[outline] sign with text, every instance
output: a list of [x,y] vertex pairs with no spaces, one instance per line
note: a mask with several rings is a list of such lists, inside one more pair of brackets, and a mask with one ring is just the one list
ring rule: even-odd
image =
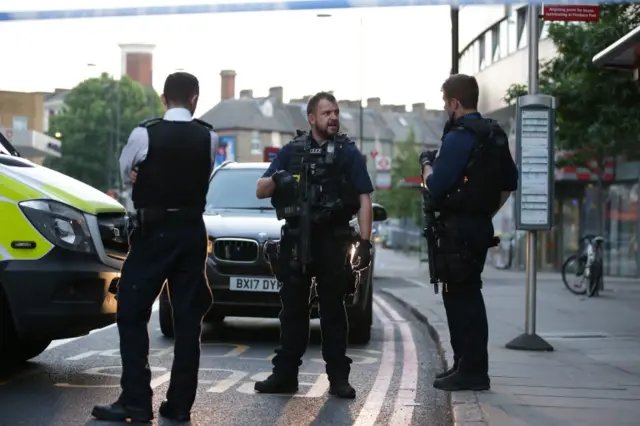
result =
[[517,99],[516,113],[517,120],[516,159],[519,172],[519,181],[516,197],[516,229],[530,231],[550,229],[553,225],[554,160],[553,147],[555,123],[555,98],[545,95],[523,95]]
[[599,22],[600,7],[596,5],[545,5],[543,8],[543,20],[550,21]]
[[266,162],[271,162],[275,159],[278,154],[280,150],[280,148],[271,146],[273,147],[265,147],[263,157],[263,161]]

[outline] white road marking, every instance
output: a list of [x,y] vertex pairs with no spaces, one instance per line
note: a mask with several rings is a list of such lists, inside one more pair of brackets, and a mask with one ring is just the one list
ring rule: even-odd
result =
[[[99,329],[93,330],[87,335],[81,336],[65,339],[55,340],[44,350],[47,351],[55,348],[86,337],[92,334],[98,333],[112,328],[116,326],[116,323],[107,326]],[[157,300],[152,307],[152,312],[156,312],[159,307],[159,303]]]
[[84,359],[100,353],[100,351],[98,351],[92,350],[94,351],[89,351],[70,357],[66,358],[67,361],[75,361]]
[[417,391],[419,371],[418,370],[418,360],[417,351],[410,326],[402,316],[382,298],[374,294],[374,300],[379,304],[381,308],[387,312],[393,321],[397,321],[402,340],[403,348],[403,359],[401,381],[392,416],[389,425],[411,425]]
[[383,325],[384,331],[384,337],[382,353],[380,364],[374,383],[353,426],[373,426],[378,418],[385,401],[394,372],[395,360],[395,351],[394,328],[393,324],[383,312],[378,303],[374,302],[373,309],[375,316],[379,318]]

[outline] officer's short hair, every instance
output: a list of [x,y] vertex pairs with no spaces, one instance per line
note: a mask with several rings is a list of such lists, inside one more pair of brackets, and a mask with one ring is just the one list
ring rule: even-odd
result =
[[193,75],[186,72],[175,72],[168,76],[165,81],[163,94],[168,103],[173,103],[181,105],[188,104],[193,96],[199,94],[199,80]]
[[317,109],[318,105],[321,100],[326,100],[332,103],[337,104],[337,100],[333,94],[328,92],[319,92],[312,96],[309,100],[307,106],[307,115],[315,113]]
[[463,108],[468,109],[477,109],[479,94],[479,87],[475,77],[463,74],[453,74],[442,84],[442,90],[446,99],[455,99],[459,101]]

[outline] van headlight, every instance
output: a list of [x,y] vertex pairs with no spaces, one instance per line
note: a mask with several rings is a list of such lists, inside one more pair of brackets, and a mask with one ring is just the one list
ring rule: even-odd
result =
[[59,247],[83,253],[95,253],[95,247],[83,213],[65,204],[56,201],[46,200],[31,200],[18,203],[20,207],[27,218],[38,231],[53,244]]

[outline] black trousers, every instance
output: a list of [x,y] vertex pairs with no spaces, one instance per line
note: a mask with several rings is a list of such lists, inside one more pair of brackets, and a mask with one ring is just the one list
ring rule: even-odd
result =
[[206,279],[205,266],[207,251],[207,232],[202,220],[183,222],[167,220],[144,229],[144,234],[137,228],[130,237],[131,248],[122,270],[122,275],[118,289],[117,323],[120,337],[120,351],[122,359],[121,402],[151,409],[153,391],[150,386],[151,374],[149,363],[149,336],[148,327],[152,306],[162,289],[163,284],[168,280],[170,301],[172,306],[175,332],[174,358],[167,398],[170,404],[181,412],[190,410],[195,399],[200,356],[200,340],[202,319],[212,305],[212,294]]
[[473,285],[466,288],[456,288],[452,290],[450,286],[442,293],[450,335],[450,340],[454,355],[454,367],[464,374],[475,375],[488,375],[488,324],[486,310],[480,286]]
[[348,320],[344,302],[348,277],[345,266],[345,262],[349,245],[347,239],[334,236],[329,232],[324,233],[318,231],[312,235],[312,255],[313,263],[306,275],[290,267],[293,249],[296,241],[286,237],[282,239],[280,249],[283,272],[283,283],[280,292],[282,306],[279,318],[281,326],[280,345],[275,351],[276,355],[273,359],[274,373],[280,375],[297,376],[299,367],[302,363],[301,359],[307,348],[310,330],[310,311],[309,307],[311,279],[315,275],[318,296],[322,341],[322,353],[326,366],[326,372],[330,379],[334,377],[348,377],[352,360],[346,356],[348,336]]

